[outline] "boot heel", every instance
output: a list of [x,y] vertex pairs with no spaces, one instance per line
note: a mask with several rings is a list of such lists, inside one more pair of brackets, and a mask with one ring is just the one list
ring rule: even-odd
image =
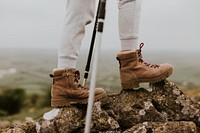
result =
[[121,83],[122,89],[126,90],[130,90],[131,89],[135,90],[139,89],[140,85],[139,87],[139,83]]
[[68,106],[72,103],[68,100],[66,99],[51,99],[51,106],[54,107],[59,107]]
[[81,99],[73,99],[67,98],[63,98],[61,99],[51,99],[51,106],[54,107],[62,107],[69,106],[75,104],[87,104],[88,99],[87,98],[83,99],[79,100]]

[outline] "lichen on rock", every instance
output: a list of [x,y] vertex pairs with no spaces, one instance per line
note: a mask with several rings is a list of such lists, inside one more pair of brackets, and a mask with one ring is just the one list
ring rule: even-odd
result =
[[[150,88],[141,88],[137,90],[123,90],[119,93],[110,95],[105,99],[94,103],[92,116],[91,127],[91,132],[108,133],[171,133],[175,132],[180,133],[195,133],[200,132],[199,127],[200,129],[200,105],[192,100],[187,96],[173,83],[166,80],[158,83],[150,84]],[[13,126],[6,131],[9,133],[15,133],[19,132],[32,133],[36,132],[39,133],[70,133],[74,132],[78,133],[82,133],[84,130],[87,105],[73,105],[61,108],[55,116],[48,120],[42,117],[32,122],[22,124],[17,126]]]

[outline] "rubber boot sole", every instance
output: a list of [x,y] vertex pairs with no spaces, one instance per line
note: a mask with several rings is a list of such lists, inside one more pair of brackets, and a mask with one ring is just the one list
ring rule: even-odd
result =
[[[82,99],[65,98],[61,98],[63,99],[51,99],[51,106],[55,108],[68,106],[76,104],[87,104],[88,102],[88,98]],[[105,97],[106,97],[106,93],[102,93],[102,94],[97,95],[94,97],[94,101],[96,101],[100,100]]]
[[170,70],[160,76],[152,78],[145,79],[141,79],[128,82],[124,82],[124,83],[121,82],[122,89],[124,90],[128,90],[132,89],[134,90],[138,90],[140,87],[139,83],[145,83],[143,82],[154,83],[159,82],[167,78],[172,74],[173,70],[174,69],[170,69]]

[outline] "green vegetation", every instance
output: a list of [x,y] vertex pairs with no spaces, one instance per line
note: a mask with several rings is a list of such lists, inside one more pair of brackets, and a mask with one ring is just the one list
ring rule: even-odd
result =
[[[34,118],[41,116],[46,111],[50,109],[50,91],[52,79],[48,76],[57,65],[57,55],[56,51],[49,50],[45,50],[31,49],[32,50],[24,49],[13,50],[7,49],[0,49],[0,70],[5,70],[11,68],[15,68],[18,72],[10,74],[5,74],[0,80],[0,114],[2,117],[0,119],[7,119],[11,120],[16,119],[23,119],[28,116]],[[200,66],[200,62],[198,62],[199,53],[191,53],[189,56],[177,51],[175,52],[163,52],[165,51],[148,52],[144,51],[144,56],[145,61],[153,63],[160,63],[167,62],[173,65],[174,69],[174,73],[168,80],[175,82],[180,88],[185,89],[189,89],[200,88],[200,72],[199,70]],[[117,51],[103,51],[100,58],[98,70],[97,87],[103,87],[108,93],[113,92],[117,92],[121,90],[120,83],[118,64],[117,60],[115,59]],[[81,79],[83,78],[84,69],[87,56],[87,53],[83,52],[80,54],[79,59],[77,63],[77,69],[79,69],[82,74]],[[4,109],[9,107],[4,107],[12,104],[8,102],[12,102],[19,108],[15,108],[15,111],[9,111],[9,109]],[[13,102],[18,102],[17,105]],[[89,86],[89,79],[87,83]]]
[[23,101],[25,97],[25,91],[22,89],[7,89],[3,91],[0,96],[0,109],[2,113],[2,115],[0,112],[0,116],[3,115],[11,115],[19,112],[23,106]]
[[24,120],[27,117],[36,118],[40,116],[46,111],[50,109],[50,90],[48,86],[48,89],[43,90],[43,93],[37,94],[39,93],[31,93],[27,94],[25,90],[26,89],[4,89],[1,91],[0,98],[0,115],[1,119],[0,120],[11,120],[11,121],[16,119],[20,120]]

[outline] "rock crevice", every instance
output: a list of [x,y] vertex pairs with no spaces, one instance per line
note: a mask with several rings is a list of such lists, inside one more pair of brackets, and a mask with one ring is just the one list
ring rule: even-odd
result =
[[[150,84],[150,88],[141,88],[137,90],[122,90],[120,93],[111,95],[106,98],[94,103],[91,126],[91,132],[108,133],[161,133],[175,133],[173,132],[182,133],[195,133],[200,132],[200,105],[192,100],[187,96],[173,83],[166,80],[158,83]],[[25,132],[26,133],[59,133],[82,133],[84,130],[87,105],[75,105],[73,106],[65,107],[60,109],[57,115],[53,118],[49,120],[45,119],[42,117],[35,121],[24,123],[20,125],[9,128],[6,132],[11,133]]]

